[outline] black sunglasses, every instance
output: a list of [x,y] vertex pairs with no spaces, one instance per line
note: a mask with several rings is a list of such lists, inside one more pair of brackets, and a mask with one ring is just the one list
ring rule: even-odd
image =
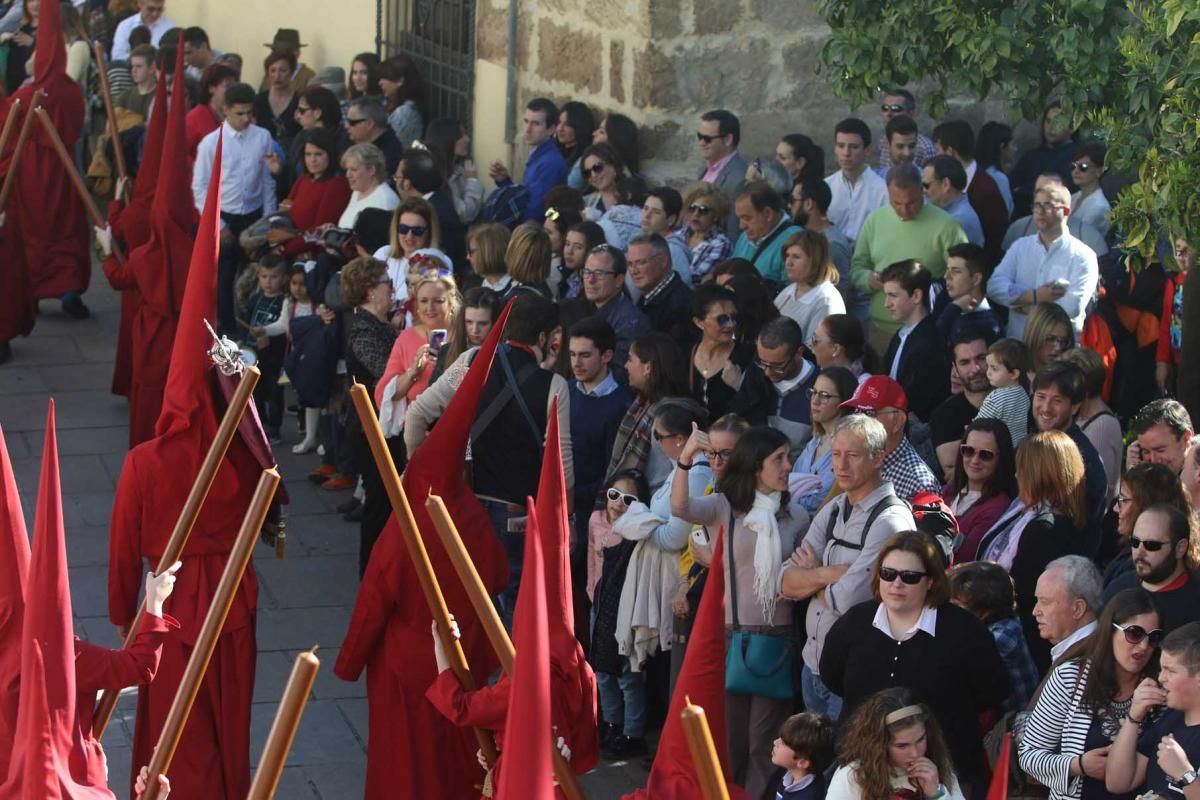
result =
[[411,226],[401,223],[397,224],[398,234],[405,235],[411,234],[418,237],[424,236],[428,230],[426,226]]
[[1090,170],[1092,165],[1087,162],[1077,162],[1072,164],[1073,168],[1081,173],[1085,173]]
[[736,327],[738,322],[738,315],[722,313],[713,318],[720,328],[731,327]]
[[1142,546],[1149,552],[1157,552],[1167,546],[1168,542],[1141,539],[1134,536],[1130,536],[1130,544],[1131,550],[1135,550]]
[[887,113],[900,113],[907,110],[905,106],[897,104],[880,104],[881,111]]
[[607,497],[609,501],[621,501],[626,507],[630,507],[638,499],[636,496],[622,492],[614,487],[607,490]]
[[694,203],[688,206],[689,213],[707,214],[711,211],[710,207],[702,204]]
[[355,119],[346,117],[345,122],[348,127],[353,127],[359,124],[367,121],[367,118],[363,118]]
[[994,460],[996,456],[996,452],[989,450],[980,448],[976,448],[970,445],[962,444],[959,449],[965,461],[978,456],[982,462],[990,462]]
[[598,162],[600,161],[594,163],[592,167],[582,167],[581,172],[584,177],[600,175],[607,166],[606,162]]
[[897,570],[893,568],[885,567],[880,567],[879,572],[879,577],[882,582],[893,583],[898,577],[905,585],[915,585],[928,575],[925,572],[913,570]]
[[696,136],[698,141],[707,144],[719,139],[724,138],[720,135],[708,135],[701,133],[697,132]]
[[1150,631],[1146,631],[1142,626],[1136,625],[1123,625],[1113,622],[1113,627],[1123,633],[1125,639],[1129,644],[1136,645],[1147,639],[1151,647],[1157,647],[1163,639],[1166,633],[1161,629],[1154,629]]
[[653,436],[655,441],[662,441],[662,440],[674,438],[678,436],[682,436],[685,434],[664,434],[660,433],[657,429],[653,429]]

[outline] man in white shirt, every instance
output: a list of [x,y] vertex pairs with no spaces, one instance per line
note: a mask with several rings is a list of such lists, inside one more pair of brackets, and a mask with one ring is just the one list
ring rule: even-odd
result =
[[225,121],[218,129],[208,134],[198,146],[192,181],[192,191],[196,209],[202,210],[208,189],[218,138],[222,137],[223,147],[221,181],[221,251],[218,275],[218,321],[221,334],[237,336],[233,291],[235,278],[243,256],[237,241],[239,234],[256,221],[277,211],[275,182],[267,166],[266,156],[274,151],[272,137],[266,130],[253,124],[253,105],[255,93],[251,86],[243,83],[231,86],[226,90]]
[[1032,612],[1040,637],[1050,643],[1050,659],[1055,662],[1075,643],[1091,634],[1095,627],[1100,606],[1102,576],[1092,561],[1080,555],[1067,555],[1051,561],[1039,577],[1035,589],[1035,604]]
[[1033,217],[1039,233],[1016,240],[988,280],[988,296],[992,302],[1009,307],[1008,337],[1022,339],[1029,309],[1038,302],[1054,302],[1061,306],[1072,320],[1075,337],[1081,333],[1089,304],[1095,296],[1099,280],[1098,264],[1094,251],[1070,233],[1065,222],[1070,212],[1070,193],[1062,183],[1048,183],[1035,193]]
[[111,54],[111,61],[127,61],[130,53],[129,37],[135,27],[144,26],[150,31],[152,44],[158,48],[163,33],[177,26],[164,15],[165,0],[138,0],[139,12],[121,21],[115,29]]
[[888,203],[887,182],[867,166],[868,150],[871,143],[871,130],[861,119],[847,118],[838,123],[835,129],[835,152],[840,169],[824,179],[831,189],[832,201],[827,212],[829,218],[851,242],[856,240],[863,223],[870,213]]

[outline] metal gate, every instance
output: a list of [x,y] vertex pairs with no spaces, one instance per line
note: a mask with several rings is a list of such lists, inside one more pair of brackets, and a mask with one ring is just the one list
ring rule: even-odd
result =
[[377,44],[383,59],[400,51],[413,58],[426,80],[429,88],[429,117],[426,121],[443,117],[459,119],[471,130],[475,24],[475,0],[377,0]]

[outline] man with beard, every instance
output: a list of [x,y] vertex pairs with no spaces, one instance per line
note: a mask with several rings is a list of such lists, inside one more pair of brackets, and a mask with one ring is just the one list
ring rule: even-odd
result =
[[1168,632],[1189,622],[1200,620],[1200,584],[1191,575],[1188,565],[1189,536],[1190,526],[1187,516],[1177,508],[1160,503],[1146,509],[1138,516],[1130,541],[1134,568],[1142,587],[1154,594],[1154,605],[1158,611],[1162,629]]
[[930,433],[937,457],[947,481],[952,479],[952,474],[964,429],[976,416],[991,387],[988,381],[986,357],[988,349],[994,339],[987,330],[968,328],[960,331],[953,342],[951,372],[964,391],[952,395],[937,406],[930,417]]

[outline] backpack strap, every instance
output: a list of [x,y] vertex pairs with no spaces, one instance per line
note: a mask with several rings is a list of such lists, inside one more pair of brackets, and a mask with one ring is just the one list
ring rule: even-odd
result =
[[849,549],[862,551],[866,537],[869,533],[871,528],[881,514],[888,508],[905,505],[905,502],[893,494],[888,494],[874,505],[869,513],[862,531],[862,535],[859,542],[855,543],[831,536],[834,524],[830,524],[829,529],[830,542]]
[[739,629],[737,601],[736,574],[736,568],[734,558],[733,530],[735,521],[733,508],[730,504],[729,524],[724,538],[729,561],[729,579],[732,619],[732,627],[735,631]]
[[540,452],[543,446],[543,439],[519,390],[519,386],[539,368],[536,363],[528,363],[514,374],[505,354],[505,349],[501,347],[496,349],[496,356],[505,370],[505,384],[489,405],[477,417],[471,428],[470,435],[471,440],[477,440],[492,423],[511,399],[516,399],[520,409],[534,433]]

